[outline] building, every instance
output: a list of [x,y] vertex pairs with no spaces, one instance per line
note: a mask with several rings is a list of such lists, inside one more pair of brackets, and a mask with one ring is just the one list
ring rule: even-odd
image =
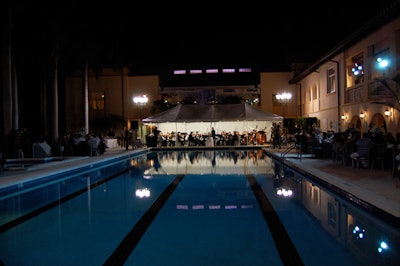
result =
[[[384,10],[368,23],[347,38],[323,57],[310,65],[293,64],[293,70],[280,72],[259,72],[250,68],[227,67],[225,70],[213,67],[207,68],[175,69],[174,75],[158,76],[131,76],[128,67],[119,72],[106,69],[99,75],[89,72],[88,81],[88,107],[90,119],[116,116],[128,121],[128,126],[135,128],[140,124],[140,119],[150,115],[151,103],[157,100],[168,100],[174,103],[189,101],[200,104],[211,104],[219,102],[223,97],[239,95],[262,110],[282,115],[287,118],[317,117],[322,131],[344,131],[350,127],[355,127],[364,132],[372,125],[383,128],[394,135],[400,131],[399,100],[400,93],[399,84],[392,80],[400,73],[400,24],[399,9],[398,5]],[[74,129],[82,127],[84,123],[82,95],[82,72],[77,72],[67,79],[67,128]],[[276,94],[289,91],[294,97],[284,104],[276,99]],[[133,96],[147,95],[149,102],[144,106],[139,106],[132,101]],[[381,69],[383,61],[388,63]],[[248,75],[243,79],[237,75]],[[232,75],[225,80],[226,75]]]

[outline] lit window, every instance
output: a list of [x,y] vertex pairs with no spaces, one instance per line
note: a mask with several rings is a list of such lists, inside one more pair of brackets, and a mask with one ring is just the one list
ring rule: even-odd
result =
[[235,69],[223,69],[222,72],[225,73],[235,73]]
[[186,74],[186,70],[174,70],[174,74],[177,75],[179,75]]
[[218,69],[208,69],[207,68],[206,73],[218,73]]
[[350,62],[348,62],[349,74],[350,82],[354,84],[359,84],[363,82],[364,80],[364,68],[363,53],[361,53],[357,55],[353,57],[352,57]]
[[243,73],[246,72],[246,73],[251,72],[251,68],[239,68],[239,72]]
[[355,62],[352,68],[353,75],[356,76],[360,76],[364,74],[364,70],[362,65],[359,63]]
[[202,72],[202,70],[190,70],[190,74],[201,74]]
[[336,72],[334,68],[331,68],[327,70],[327,92],[328,94],[333,93],[336,91]]
[[104,110],[105,93],[102,91],[96,91],[91,93],[91,103],[90,105],[92,110]]

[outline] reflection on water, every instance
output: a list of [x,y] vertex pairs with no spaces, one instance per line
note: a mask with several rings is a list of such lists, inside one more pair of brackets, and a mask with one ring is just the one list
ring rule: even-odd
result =
[[222,174],[243,174],[242,169],[251,167],[254,171],[262,173],[272,173],[271,161],[262,150],[242,150],[226,151],[220,150],[210,151],[173,151],[153,153],[148,155],[149,163],[149,168],[145,170],[145,174],[205,174],[209,173]]
[[[323,229],[328,233],[339,243],[351,252],[363,263],[367,265],[397,265],[400,257],[396,251],[400,249],[400,230],[392,226],[346,199],[299,173],[287,167],[265,155],[262,150],[237,150],[233,151],[173,151],[148,154],[148,167],[145,171],[155,174],[225,174],[242,174],[247,172],[244,168],[251,168],[252,173],[271,174],[274,187],[278,196],[293,201],[308,212]],[[206,208],[223,208],[227,206],[192,206],[184,204],[175,207],[180,210],[194,210]]]
[[[177,174],[181,173],[194,176],[187,176],[165,207],[158,215],[161,231],[167,231],[168,225],[176,225],[176,215],[198,222],[198,218],[209,218],[210,212],[222,219],[232,214],[245,220],[248,216],[242,216],[243,211],[254,211],[254,217],[262,217],[255,212],[260,208],[254,199],[254,193],[249,187],[247,176],[261,173],[256,178],[277,214],[288,232],[292,233],[294,224],[296,233],[290,235],[297,248],[311,249],[311,256],[319,260],[322,256],[307,245],[310,239],[322,240],[317,242],[325,250],[326,236],[330,236],[338,243],[354,254],[364,265],[398,265],[400,242],[399,229],[389,225],[351,202],[327,189],[306,176],[300,174],[265,155],[261,150],[247,151],[180,151],[151,153],[126,161],[120,161],[93,169],[89,168],[66,174],[49,181],[43,180],[38,183],[28,184],[0,196],[0,231],[4,238],[11,239],[12,245],[0,240],[1,245],[13,248],[12,257],[33,257],[41,252],[30,248],[36,247],[37,237],[32,237],[35,232],[39,234],[42,242],[55,244],[53,226],[45,226],[49,220],[47,215],[56,215],[60,228],[56,230],[58,234],[63,231],[70,237],[70,232],[78,232],[77,240],[70,244],[55,245],[55,249],[61,250],[58,254],[71,254],[78,245],[83,247],[94,246],[98,256],[100,247],[92,243],[106,243],[111,245],[112,250],[119,241],[108,241],[117,235],[103,228],[117,228],[127,226],[126,231],[147,211],[151,204],[174,179]],[[86,240],[78,233],[83,231],[90,224],[90,234]],[[231,243],[241,242],[248,244],[240,237],[235,237]],[[232,230],[225,234],[222,229],[214,232],[230,237]],[[17,228],[20,222],[26,220],[24,230]],[[161,240],[160,234],[156,234],[152,245]],[[205,241],[203,247],[207,246],[217,238],[213,236],[211,241]],[[187,238],[187,234],[183,234],[182,239],[191,241],[198,238]],[[329,254],[335,248],[329,240]],[[166,218],[170,218],[171,223],[161,223]],[[241,222],[240,219],[229,219],[230,222]],[[253,247],[261,247],[262,243],[258,241]],[[121,239],[125,231],[119,229]],[[87,217],[88,222],[82,222],[82,218]],[[32,229],[28,230],[27,224],[32,224]],[[43,219],[43,224],[34,219]],[[248,219],[252,222],[260,222],[255,219]],[[42,234],[42,229],[50,230]],[[309,256],[307,249],[304,257]],[[173,238],[167,238],[167,244]],[[172,257],[168,251],[166,257]],[[57,209],[52,208],[56,202]],[[107,221],[103,225],[100,220]],[[19,246],[14,248],[16,241]],[[237,252],[242,258],[243,253]],[[173,210],[173,216],[168,212]],[[123,220],[113,220],[119,217]],[[15,237],[21,234],[21,239]]]
[[361,261],[367,265],[398,265],[400,258],[398,251],[400,250],[400,229],[392,226],[371,214],[343,197],[334,193],[313,181],[276,161],[273,162],[275,172],[273,181],[278,193],[283,189],[292,191],[290,199],[296,201],[301,207],[306,209],[311,214],[324,230],[330,234],[334,239],[353,253]]

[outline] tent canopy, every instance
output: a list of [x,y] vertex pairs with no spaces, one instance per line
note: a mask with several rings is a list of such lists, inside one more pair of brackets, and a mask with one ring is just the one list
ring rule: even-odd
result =
[[[164,133],[171,132],[197,132],[205,134],[209,133],[213,127],[218,135],[223,131],[228,132],[240,131],[240,133],[245,132],[249,132],[255,129],[267,132],[270,132],[273,123],[283,121],[283,117],[281,116],[260,110],[247,104],[221,104],[219,105],[179,105],[171,109],[158,114],[154,116],[143,119],[143,123],[152,124],[156,124],[159,130]],[[269,140],[269,133],[266,140]]]
[[209,122],[232,121],[274,121],[278,122],[283,120],[283,117],[278,115],[260,110],[247,104],[220,104],[218,105],[179,105],[175,107],[151,117],[143,119],[143,123],[154,123],[177,122]]

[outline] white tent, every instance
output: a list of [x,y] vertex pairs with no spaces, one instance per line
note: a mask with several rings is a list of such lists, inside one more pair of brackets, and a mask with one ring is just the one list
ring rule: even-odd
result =
[[188,133],[197,131],[204,134],[211,132],[212,126],[219,135],[222,131],[227,132],[239,131],[241,133],[245,131],[249,132],[255,129],[267,132],[267,141],[269,141],[271,127],[273,122],[283,122],[283,117],[278,115],[263,111],[247,104],[218,104],[216,105],[179,105],[171,109],[158,114],[154,116],[143,119],[143,123],[148,124],[156,125],[159,131],[166,133],[169,132],[179,132]]

